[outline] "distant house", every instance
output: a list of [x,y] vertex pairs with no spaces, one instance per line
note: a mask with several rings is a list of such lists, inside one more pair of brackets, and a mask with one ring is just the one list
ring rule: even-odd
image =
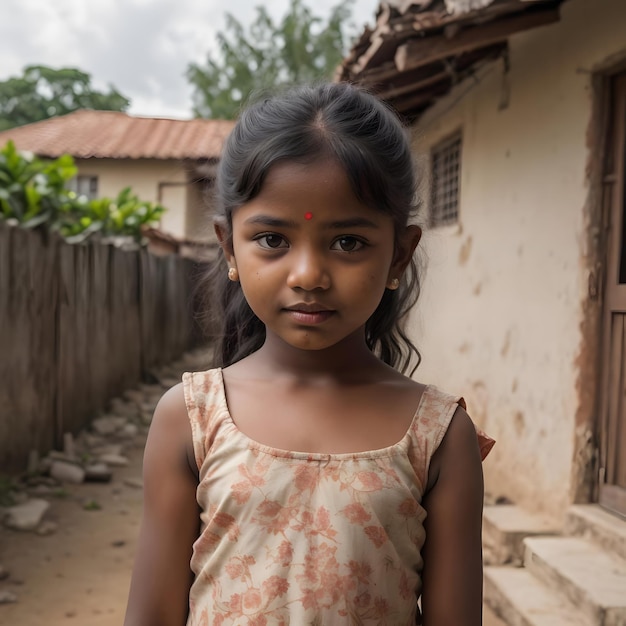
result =
[[168,210],[163,216],[160,226],[161,230],[177,239],[208,240],[212,239],[212,230],[207,220],[212,200],[211,188],[223,143],[233,126],[232,121],[199,119],[183,120],[137,117],[119,112],[80,110],[70,114],[0,132],[0,146],[13,139],[18,149],[30,151],[40,156],[54,158],[68,153],[75,158],[79,173],[72,183],[77,191],[90,197],[113,197],[125,187],[130,186],[140,199],[163,204]]

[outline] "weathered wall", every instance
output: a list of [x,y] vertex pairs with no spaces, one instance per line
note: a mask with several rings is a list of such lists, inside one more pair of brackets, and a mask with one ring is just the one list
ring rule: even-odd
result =
[[472,416],[499,441],[485,465],[487,489],[496,495],[503,494],[531,508],[542,508],[558,518],[570,501],[575,422],[579,406],[577,357],[584,348],[580,329],[588,288],[585,204],[590,192],[586,168],[591,157],[586,135],[591,121],[593,97],[591,69],[626,50],[626,15],[623,0],[571,0],[563,4],[561,22],[510,38],[510,70],[506,76],[501,61],[481,70],[477,86],[467,80],[425,114],[414,128],[415,151],[423,168],[431,146],[460,128],[463,134],[460,216],[459,224],[428,231],[423,240],[428,263],[423,296],[412,322],[412,332],[425,357],[417,376],[466,396]]
[[215,207],[215,203],[214,186],[209,187],[201,182],[194,182],[188,189],[187,205],[186,238],[196,241],[215,242],[217,241],[214,231],[213,224],[213,218]]
[[167,363],[198,341],[197,328],[192,315],[192,287],[199,270],[191,261],[174,256],[155,257],[144,250],[126,251],[96,243],[68,245],[57,237],[6,225],[0,221],[0,471],[24,470],[28,453],[32,448],[44,452],[61,444],[63,432],[77,432],[104,408],[109,398],[140,382],[142,373],[157,365]]

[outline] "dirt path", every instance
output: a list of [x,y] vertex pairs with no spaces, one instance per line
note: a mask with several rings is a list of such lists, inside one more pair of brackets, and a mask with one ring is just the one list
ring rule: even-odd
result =
[[[124,452],[130,463],[125,467],[115,468],[112,482],[106,484],[90,483],[64,486],[59,497],[52,498],[46,518],[59,524],[56,532],[46,536],[8,530],[0,525],[0,563],[10,574],[9,578],[0,582],[0,589],[6,589],[18,595],[18,602],[0,605],[0,626],[122,626],[141,513],[142,490],[135,484],[140,479],[143,447],[146,435],[138,435]],[[506,626],[486,608],[484,626]]]
[[[113,482],[106,484],[86,484],[65,487],[66,497],[52,499],[46,518],[58,522],[58,531],[47,536],[12,531],[2,528],[0,532],[0,562],[10,573],[9,581],[1,581],[0,586],[14,592],[18,597],[18,603],[0,605],[0,624],[4,626],[66,626],[73,624],[80,626],[122,626],[141,512],[141,489],[123,484],[125,479],[138,479],[141,475],[142,444],[139,440],[126,454],[130,462],[128,466],[115,469]],[[97,510],[84,509],[84,502],[97,503],[101,508]]]

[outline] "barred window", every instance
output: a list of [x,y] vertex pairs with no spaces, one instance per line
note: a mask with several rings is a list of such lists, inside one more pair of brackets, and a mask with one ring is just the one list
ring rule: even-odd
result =
[[430,216],[431,226],[438,226],[453,223],[458,220],[459,206],[460,172],[461,148],[461,135],[457,134],[436,145],[431,152],[432,191]]
[[93,176],[79,175],[69,181],[68,185],[69,189],[76,192],[80,196],[85,196],[90,200],[98,197],[98,176]]

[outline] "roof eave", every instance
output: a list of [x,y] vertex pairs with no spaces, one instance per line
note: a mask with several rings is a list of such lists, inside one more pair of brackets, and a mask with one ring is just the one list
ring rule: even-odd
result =
[[473,73],[482,65],[500,56],[507,50],[508,38],[513,34],[557,22],[559,18],[559,7],[563,0],[496,0],[481,8],[452,14],[447,12],[442,0],[419,4],[404,2],[405,13],[400,13],[398,8],[381,5],[376,26],[369,36],[370,44],[367,48],[364,41],[367,30],[338,69],[335,79],[361,84],[387,102],[408,120],[414,120],[437,100],[449,92],[451,88]]

